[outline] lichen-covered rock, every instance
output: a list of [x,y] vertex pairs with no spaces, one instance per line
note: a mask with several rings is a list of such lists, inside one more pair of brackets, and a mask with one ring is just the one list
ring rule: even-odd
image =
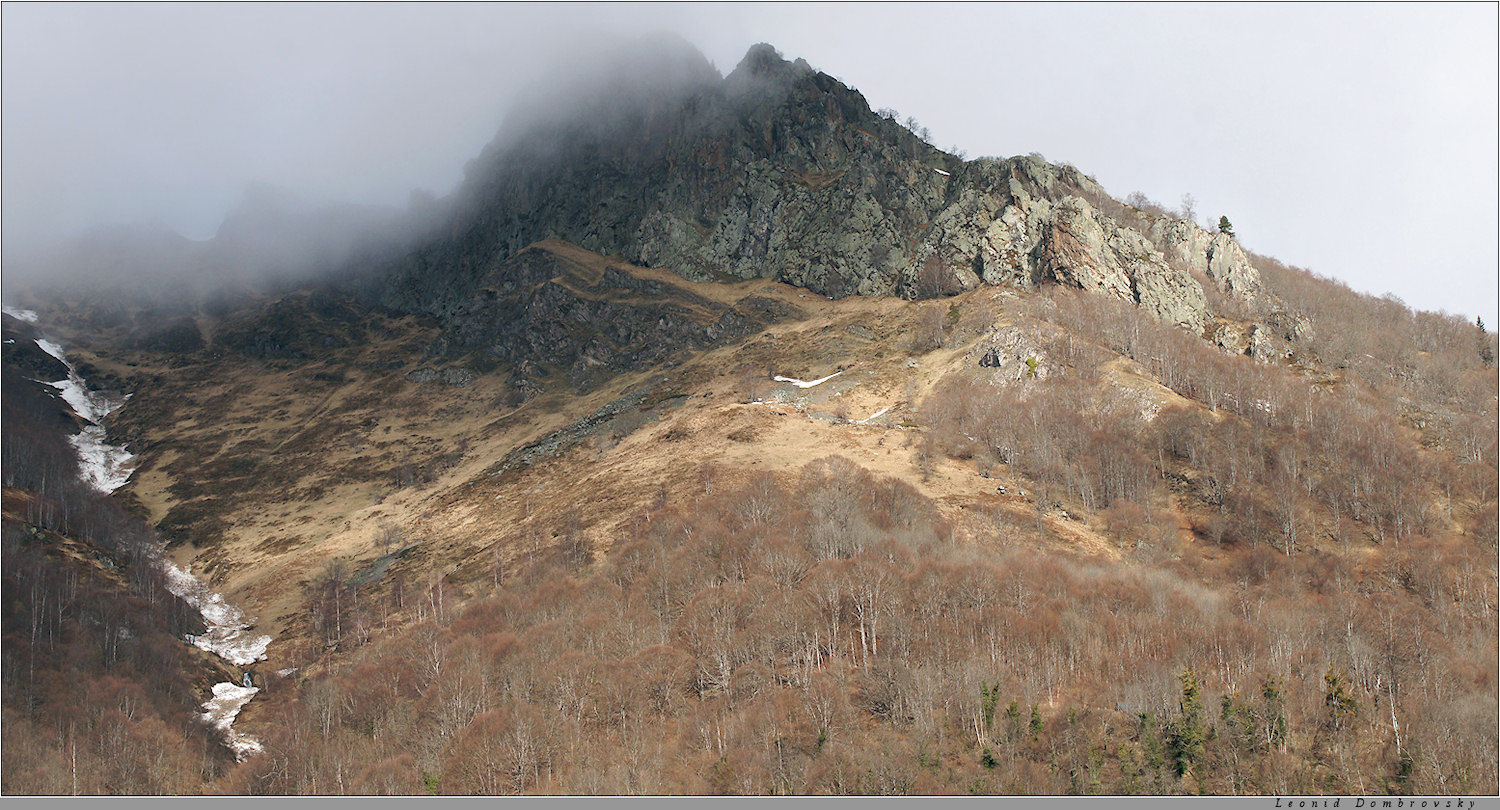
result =
[[1133,300],[1129,271],[1111,249],[1104,224],[1089,204],[1078,197],[1067,197],[1056,207],[1054,219],[1042,245],[1041,266],[1043,273],[1062,284],[1076,287],[1088,292],[1105,294],[1125,300]]
[[1045,352],[1027,331],[1014,327],[1006,327],[997,330],[979,342],[969,352],[970,361],[979,367],[994,370],[993,377],[998,381],[1012,381],[1030,378],[1045,379],[1051,372],[1051,364]]
[[1252,265],[1248,257],[1230,235],[1221,233],[1213,236],[1207,250],[1207,273],[1222,292],[1231,297],[1244,301],[1254,301],[1262,289],[1259,271]]
[[1054,208],[1054,218],[1042,245],[1039,264],[1041,272],[1062,284],[1135,302],[1159,319],[1200,332],[1207,317],[1207,303],[1201,288],[1188,273],[1168,265],[1159,252],[1141,235],[1103,216],[1083,199],[1069,196]]
[[1167,258],[1178,262],[1185,267],[1207,274],[1209,269],[1209,248],[1212,238],[1210,234],[1189,220],[1161,217],[1152,222],[1147,236]]
[[1132,266],[1132,277],[1135,299],[1140,306],[1159,320],[1182,327],[1196,334],[1201,332],[1207,316],[1207,301],[1202,289],[1191,276],[1166,264],[1159,255],[1152,251],[1139,257]]
[[1269,337],[1265,328],[1259,324],[1255,324],[1250,328],[1248,344],[1245,353],[1262,362],[1267,362],[1280,356],[1284,356],[1284,353],[1277,352],[1275,342]]
[[1041,241],[1051,217],[1051,205],[1045,199],[1033,201],[1024,197],[1009,206],[985,229],[981,252],[981,277],[985,283],[1014,286],[1023,289],[1031,289],[1041,280],[1036,257]]
[[1213,333],[1213,340],[1220,348],[1231,354],[1243,354],[1243,338],[1240,330],[1232,324],[1226,323],[1219,323]]

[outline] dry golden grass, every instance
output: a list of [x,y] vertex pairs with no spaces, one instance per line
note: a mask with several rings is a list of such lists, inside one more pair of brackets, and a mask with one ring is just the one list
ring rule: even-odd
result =
[[[139,469],[122,495],[134,498],[155,523],[188,504],[211,513],[196,541],[170,550],[177,563],[192,566],[284,643],[303,632],[307,588],[335,557],[356,571],[382,555],[381,528],[393,524],[419,551],[399,563],[414,580],[439,570],[458,583],[483,579],[496,555],[507,562],[557,542],[567,526],[581,532],[598,555],[630,532],[630,521],[663,493],[673,503],[690,504],[703,493],[706,464],[722,485],[759,470],[792,476],[811,460],[840,454],[878,475],[904,480],[936,502],[959,542],[993,543],[990,514],[1003,511],[1017,520],[1039,520],[1025,498],[997,494],[998,479],[982,478],[971,464],[934,456],[924,473],[914,409],[944,376],[974,364],[969,352],[979,335],[917,356],[909,351],[909,334],[929,306],[1007,318],[1002,297],[984,288],[941,302],[912,303],[888,298],[831,300],[769,280],[697,285],[662,269],[630,267],[563,243],[546,243],[567,268],[565,283],[581,291],[598,284],[607,265],[665,285],[684,308],[705,313],[703,300],[727,306],[754,295],[805,315],[737,343],[686,357],[677,365],[626,373],[584,396],[558,386],[513,410],[499,405],[506,393],[504,370],[480,375],[467,387],[411,383],[404,376],[421,364],[417,348],[437,337],[436,325],[411,318],[382,320],[385,336],[330,352],[314,364],[269,364],[227,354],[185,369],[152,365],[152,357],[112,350],[86,356],[98,366],[141,385],[119,425],[138,436]],[[636,429],[614,440],[584,440],[545,462],[493,474],[505,456],[654,381]],[[1121,553],[1095,528],[1051,514],[1041,517],[1057,540],[1075,551],[1115,559]],[[1176,395],[1125,367],[1109,371],[1118,383],[1164,398]],[[808,381],[843,371],[822,386],[803,390],[769,381],[770,371]],[[765,394],[780,386],[790,398],[784,402],[747,402],[747,377]],[[881,420],[856,425],[884,409]]]

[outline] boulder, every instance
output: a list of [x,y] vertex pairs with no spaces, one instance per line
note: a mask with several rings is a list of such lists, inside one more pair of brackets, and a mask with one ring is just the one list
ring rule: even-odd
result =
[[1277,351],[1275,342],[1269,337],[1267,329],[1258,323],[1251,327],[1249,335],[1248,346],[1245,353],[1262,362],[1267,362],[1285,354]]
[[1214,343],[1230,354],[1239,354],[1243,353],[1242,344],[1243,338],[1240,330],[1230,323],[1219,323],[1214,331],[1213,336]]
[[980,368],[995,369],[995,379],[1006,381],[1020,380],[1029,377],[1046,378],[1052,369],[1044,350],[1023,330],[1013,327],[1007,327],[995,331],[971,349],[969,356]]

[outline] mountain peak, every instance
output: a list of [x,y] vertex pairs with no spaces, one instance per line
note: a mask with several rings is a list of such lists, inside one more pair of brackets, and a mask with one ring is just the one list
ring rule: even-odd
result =
[[[780,51],[768,43],[757,43],[750,48],[730,76],[740,75],[759,78],[784,75],[794,67],[794,63],[785,59]],[[795,65],[806,66],[806,62],[798,58]]]

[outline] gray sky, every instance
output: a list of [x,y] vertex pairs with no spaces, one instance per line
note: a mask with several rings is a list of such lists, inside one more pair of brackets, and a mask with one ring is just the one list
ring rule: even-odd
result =
[[1137,190],[1171,207],[1187,192],[1197,197],[1199,219],[1228,215],[1245,246],[1376,294],[1393,293],[1418,309],[1443,309],[1497,324],[1497,7],[1494,3],[994,5],[636,4],[4,4],[3,9],[3,236],[17,245],[103,222],[158,220],[192,238],[208,238],[249,181],[279,185],[319,198],[404,205],[412,188],[445,195],[498,128],[515,90],[545,64],[605,35],[678,32],[727,74],[751,45],[764,40],[861,90],[873,107],[893,107],[929,127],[937,146],[963,148],[969,156],[1035,153],[1079,166],[1119,198]]

